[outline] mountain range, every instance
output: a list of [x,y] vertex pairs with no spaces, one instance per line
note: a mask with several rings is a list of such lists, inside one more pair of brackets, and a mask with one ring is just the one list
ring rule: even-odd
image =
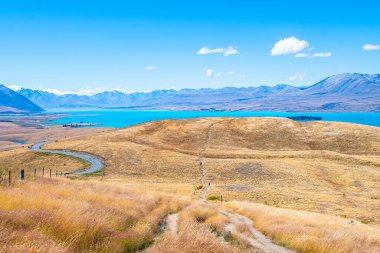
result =
[[140,109],[151,110],[155,109],[180,110],[233,110],[252,111],[263,110],[312,112],[313,111],[361,111],[365,112],[380,111],[380,74],[356,74],[342,74],[329,77],[311,86],[297,87],[284,84],[273,86],[245,87],[241,88],[231,87],[216,89],[205,88],[201,89],[159,90],[148,92],[125,93],[118,91],[107,91],[90,96],[73,94],[59,95],[40,90],[22,89],[18,92],[37,105],[45,109],[97,109],[101,108],[108,109]]
[[0,85],[0,113],[16,113],[20,114],[29,113],[36,113],[41,112],[44,110],[42,108],[38,106],[22,95],[8,88],[3,85]]

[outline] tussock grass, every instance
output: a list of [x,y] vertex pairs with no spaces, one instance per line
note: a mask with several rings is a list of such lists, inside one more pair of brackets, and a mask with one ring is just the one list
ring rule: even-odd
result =
[[215,231],[224,232],[224,227],[229,219],[219,213],[217,205],[209,204],[202,201],[196,201],[191,205],[186,208],[180,213],[179,219],[179,223],[181,226],[181,222],[191,221],[194,222],[203,223],[210,226],[211,230]]
[[199,183],[199,164],[198,153],[203,148],[208,127],[212,124],[211,137],[208,148],[203,155],[206,173],[206,181],[211,183],[211,190],[209,196],[223,196],[223,200],[238,200],[265,203],[269,205],[336,215],[344,214],[351,218],[364,220],[370,224],[380,224],[379,200],[371,196],[380,196],[380,188],[377,180],[380,176],[380,128],[345,123],[329,122],[315,122],[301,123],[279,118],[202,118],[200,119],[155,121],[123,129],[113,130],[95,135],[68,140],[62,140],[46,145],[52,149],[69,149],[96,154],[104,158],[106,165],[105,176],[109,178],[122,178],[132,182],[177,184],[192,185],[194,190]]
[[20,183],[11,187],[1,187],[0,202],[0,252],[16,252],[25,249],[32,249],[37,252],[107,252],[133,252],[146,247],[153,242],[155,234],[159,232],[161,222],[167,214],[178,210],[182,204],[171,197],[150,193],[133,191],[123,184],[112,182],[102,182],[93,180],[75,181],[64,179],[48,180],[46,179]]
[[208,225],[202,224],[187,220],[188,221],[183,222],[179,231],[177,235],[166,234],[155,243],[152,247],[147,250],[148,253],[160,253],[164,252],[169,253],[197,253],[201,252],[226,253],[232,253],[245,252],[241,250],[224,242],[219,238],[217,238]]
[[253,220],[255,228],[262,232],[274,240],[278,244],[296,250],[297,252],[334,253],[362,252],[371,253],[380,252],[380,228],[362,224],[358,221],[320,214],[316,213],[277,208],[259,204],[244,202],[230,202],[224,205],[236,212],[246,216]]
[[85,169],[89,167],[89,163],[86,162],[80,159],[56,154],[51,154],[40,152],[32,152],[26,149],[18,149],[14,150],[4,151],[0,152],[0,170],[7,173],[9,169],[12,173],[12,181],[17,181],[19,178],[20,169],[25,169],[25,176],[28,181],[34,178],[34,170],[37,169],[37,177],[42,177],[42,169],[45,168],[45,177],[49,177],[49,169],[53,170],[52,171],[52,176],[55,176],[55,171],[62,172],[68,172],[77,170],[81,170]]
[[[380,149],[380,133],[379,128],[350,124],[326,122],[298,123],[285,119],[262,118],[258,119],[200,119],[153,122],[119,130],[111,130],[94,135],[49,143],[47,148],[83,151],[102,156],[106,164],[105,181],[95,181],[91,176],[84,180],[40,180],[18,182],[11,188],[2,187],[0,197],[0,251],[15,252],[31,250],[38,252],[131,252],[151,246],[150,252],[199,252],[200,246],[207,252],[236,252],[234,236],[223,231],[228,219],[219,214],[217,202],[212,203],[196,202],[185,208],[183,203],[175,198],[152,191],[152,189],[186,195],[187,199],[199,198],[194,190],[199,183],[199,164],[198,153],[203,147],[208,126],[213,123],[211,139],[208,148],[204,154],[206,181],[211,183],[210,197],[223,195],[223,200],[247,200],[263,203],[267,205],[239,202],[226,203],[227,207],[254,220],[255,227],[273,239],[276,243],[301,252],[380,252],[379,237],[380,211],[379,207]],[[70,168],[77,167],[78,161],[66,157],[33,155],[25,149],[0,152],[0,167],[25,168],[45,167]],[[177,236],[166,233],[157,241],[155,236],[162,228],[162,222],[165,215],[180,210]],[[244,233],[248,227],[242,226],[236,229]],[[239,241],[242,246],[237,249],[241,252],[247,243]],[[283,207],[314,212],[305,212],[275,207]],[[229,243],[223,242],[223,236]]]
[[217,206],[200,201],[196,201],[182,210],[179,214],[178,227],[178,233],[174,235],[171,233],[164,234],[148,251],[150,253],[166,252],[175,253],[183,252],[187,253],[196,252],[244,252],[244,250],[226,242],[223,237],[225,224],[229,221],[227,218],[219,214]]

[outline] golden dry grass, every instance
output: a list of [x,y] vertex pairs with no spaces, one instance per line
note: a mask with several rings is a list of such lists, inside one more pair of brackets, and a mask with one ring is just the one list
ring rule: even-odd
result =
[[36,168],[36,177],[42,177],[43,172],[43,168],[45,168],[44,175],[45,177],[49,177],[50,169],[54,178],[56,172],[66,172],[85,169],[90,165],[85,162],[76,158],[59,155],[43,153],[36,153],[32,152],[26,148],[19,148],[19,149],[4,151],[0,152],[0,174],[4,175],[8,175],[9,169],[12,173],[12,181],[19,180],[19,174],[21,169],[25,169],[25,176],[27,180],[33,179],[35,178],[34,174]]
[[[6,235],[0,244],[10,251],[18,252],[29,248],[39,250],[50,248],[55,252],[80,251],[119,251],[128,248],[143,247],[153,242],[158,222],[168,213],[183,208],[182,202],[157,192],[181,194],[187,202],[199,198],[199,153],[205,145],[207,129],[212,125],[210,143],[204,154],[206,182],[211,184],[210,196],[223,196],[224,201],[241,200],[263,203],[267,205],[241,202],[229,202],[225,205],[196,202],[183,209],[179,214],[178,235],[163,234],[149,250],[153,252],[195,252],[230,252],[247,250],[242,241],[240,248],[224,243],[215,235],[216,231],[222,232],[228,220],[217,211],[222,207],[230,209],[254,220],[255,227],[266,234],[279,244],[295,249],[300,252],[379,252],[380,196],[380,128],[331,122],[298,123],[287,119],[262,118],[236,119],[215,118],[154,122],[118,130],[109,130],[92,135],[49,143],[46,148],[57,149],[69,149],[96,154],[104,159],[106,166],[104,181],[89,180],[74,182],[63,180],[62,191],[68,191],[69,195],[63,197],[55,193],[50,197],[41,188],[50,189],[57,187],[48,180],[36,191],[39,179],[15,186],[4,195],[16,199],[36,193],[40,202],[24,209],[26,216],[34,217],[34,208],[40,211],[51,208],[43,204],[41,199],[48,198],[47,202],[63,208],[65,214],[71,210],[80,210],[84,213],[78,226],[70,225],[75,220],[71,217],[64,221],[69,225],[58,226],[57,218],[48,218],[48,234],[32,221],[28,220],[34,226],[28,227],[18,218],[20,213],[12,211],[5,217],[16,227],[0,225]],[[71,170],[77,166],[78,160],[62,157],[47,157],[30,153],[25,149],[0,152],[0,163],[9,166],[13,161],[27,168],[31,168],[45,164],[49,167],[65,163]],[[147,202],[150,210],[143,217],[136,214],[134,226],[125,233],[112,226],[136,211],[129,200],[136,202],[137,211]],[[100,195],[102,200],[114,198],[109,216],[104,216],[104,203],[94,202],[82,197],[74,196],[82,187],[85,195]],[[93,209],[97,218],[94,224],[102,239],[99,243],[90,232],[88,236],[82,234],[89,221],[88,210],[79,206]],[[80,234],[74,241],[66,230]],[[119,199],[125,205],[120,210],[117,203]],[[52,236],[62,229],[62,237]],[[123,200],[127,194],[134,195],[131,199]],[[241,233],[248,229],[243,226],[238,228]],[[26,235],[23,240],[15,240],[22,234]],[[32,240],[44,242],[35,245]],[[202,245],[204,251],[200,251],[197,245]],[[141,199],[134,198],[141,193]],[[83,213],[73,212],[75,216]]]
[[198,223],[193,221],[185,221],[182,225],[177,235],[166,234],[155,243],[152,247],[147,250],[148,253],[207,253],[211,252],[220,253],[224,253],[245,252],[224,242],[220,239],[215,236],[207,225]]
[[246,248],[239,247],[235,244],[226,242],[223,236],[225,231],[224,227],[228,221],[228,218],[220,214],[216,205],[211,204],[200,201],[194,201],[193,203],[185,208],[179,213],[178,224],[178,231],[176,234],[170,233],[166,233],[158,239],[154,245],[148,250],[149,253],[164,252],[176,253],[183,252],[187,253],[204,252],[248,252]]
[[369,226],[356,221],[316,213],[271,207],[260,204],[243,202],[230,202],[224,205],[231,210],[246,216],[253,220],[256,228],[274,240],[277,244],[282,245],[300,252],[329,253],[363,252],[370,253],[380,252],[380,228]]
[[[200,180],[198,153],[203,148],[208,127],[212,125],[209,147],[204,154],[206,173],[206,181],[211,183],[210,195],[221,196],[227,200],[247,200],[277,206],[351,217],[374,224],[380,224],[380,212],[379,206],[380,190],[379,184],[380,172],[380,128],[352,124],[331,122],[319,122],[299,123],[288,119],[270,118],[207,118],[202,119],[157,121],[119,130],[112,130],[92,136],[51,143],[46,146],[55,149],[70,149],[89,152],[103,157],[106,162],[106,176],[112,178],[122,178],[126,180],[167,184],[176,183],[197,186]],[[194,198],[200,193],[195,191]]]
[[217,206],[212,204],[207,203],[200,201],[195,201],[189,206],[181,212],[179,217],[179,221],[180,227],[182,222],[192,221],[193,222],[203,223],[209,226],[211,226],[212,230],[217,230],[221,232],[224,232],[224,227],[228,221],[228,218],[220,214]]
[[154,237],[160,228],[160,223],[168,213],[178,211],[185,202],[166,195],[136,191],[125,185],[115,182],[104,182],[92,180],[44,179],[19,183],[10,187],[1,187],[0,202],[0,252],[131,252],[146,247],[153,242]]

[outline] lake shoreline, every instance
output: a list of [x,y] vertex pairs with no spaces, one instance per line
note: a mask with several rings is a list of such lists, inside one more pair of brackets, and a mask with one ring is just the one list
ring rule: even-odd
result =
[[[224,112],[216,111],[175,111],[149,110],[145,111],[141,110],[82,110],[78,111],[66,111],[58,117],[41,123],[46,126],[77,124],[78,123],[85,125],[89,124],[83,128],[103,127],[112,128],[122,128],[158,120],[193,119],[197,118],[230,117],[242,118],[255,117],[277,117],[294,119],[299,122],[312,121],[316,120],[321,121],[329,121],[350,123],[380,127],[380,113],[374,112],[369,113],[365,112],[342,112],[338,113],[322,112],[285,112],[263,111],[256,111],[246,112],[236,111],[232,112],[222,111]],[[54,115],[56,112],[49,112]]]

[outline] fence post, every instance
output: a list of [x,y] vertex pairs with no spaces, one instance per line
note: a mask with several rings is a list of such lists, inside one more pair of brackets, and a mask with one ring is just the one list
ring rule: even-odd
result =
[[44,178],[44,168],[43,166],[42,175]]
[[21,168],[20,175],[20,180],[24,180],[25,178],[25,171],[22,169]]
[[9,169],[8,174],[8,184],[10,187],[11,183],[11,172]]
[[50,170],[50,179],[51,177],[51,168]]
[[34,177],[36,178],[37,171],[35,167],[34,172]]
[[223,196],[221,194],[221,202],[223,202]]

